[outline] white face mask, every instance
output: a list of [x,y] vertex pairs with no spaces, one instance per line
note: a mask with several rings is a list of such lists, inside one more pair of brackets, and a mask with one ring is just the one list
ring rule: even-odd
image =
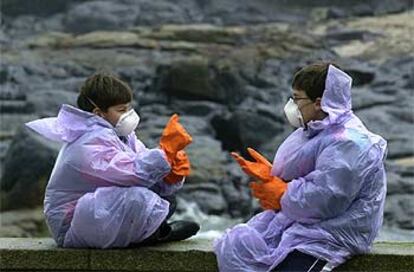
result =
[[121,115],[115,127],[115,130],[118,136],[126,136],[130,134],[131,132],[135,130],[138,125],[140,121],[140,117],[139,116],[135,111],[136,110],[132,109],[127,112]]
[[293,100],[291,97],[288,102],[286,104],[284,108],[284,111],[286,116],[288,120],[291,125],[297,128],[301,127],[305,127],[302,114],[297,105]]

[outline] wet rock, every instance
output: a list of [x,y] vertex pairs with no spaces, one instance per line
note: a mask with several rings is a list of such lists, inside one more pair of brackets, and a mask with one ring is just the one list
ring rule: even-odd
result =
[[[153,39],[162,40],[167,40],[184,41],[202,43],[213,43],[230,44],[235,45],[240,42],[243,36],[247,33],[247,29],[244,27],[221,27],[209,24],[194,24],[190,25],[164,25],[147,34],[143,33],[140,36]],[[136,28],[139,35],[141,28]]]
[[186,185],[179,194],[182,198],[188,201],[189,200],[196,202],[202,211],[208,214],[222,214],[226,209],[227,205],[221,192],[220,187],[215,184],[209,184],[203,183],[205,184],[196,184]]
[[[149,1],[145,0],[139,2],[140,11],[139,16],[137,16],[135,23],[137,25],[151,25],[174,24],[181,24],[193,22],[196,22],[200,19],[198,19],[201,15],[199,10],[197,1],[190,1],[182,0],[173,2],[167,1]],[[135,4],[137,3],[133,1],[128,1]]]
[[[395,117],[395,113],[391,114],[391,112],[397,110],[397,104],[394,106],[385,105],[381,106],[377,106],[371,109],[366,109],[358,111],[356,113],[370,130],[384,137],[388,142],[389,151],[388,156],[389,159],[411,156],[414,154],[414,147],[412,144],[412,138],[411,136],[414,132],[414,128],[410,124],[410,123]],[[405,105],[400,108],[404,111]]]
[[[3,28],[0,28],[0,45],[1,45],[3,49],[4,47],[5,49],[6,45],[10,43],[10,37],[5,33]],[[0,83],[1,81],[1,77],[2,77],[0,73]],[[3,25],[3,22],[0,22],[1,25]]]
[[[409,1],[405,0],[396,1],[386,0],[387,1],[364,2],[357,1],[337,2],[333,5],[328,6],[328,14],[327,18],[337,19],[352,16],[369,16],[383,14],[400,12],[408,8],[410,4],[409,5]],[[326,2],[322,4],[326,4]]]
[[222,105],[214,102],[206,101],[191,101],[176,99],[172,100],[170,105],[173,110],[179,112],[183,112],[183,115],[188,115],[204,117],[204,119],[210,119],[214,114],[219,113],[226,111],[226,108]]
[[67,41],[73,39],[73,36],[70,34],[59,32],[48,32],[30,39],[26,42],[26,45],[30,48],[46,47],[53,48],[59,48],[65,46]]
[[196,116],[186,115],[182,115],[180,118],[180,122],[186,129],[190,134],[195,136],[195,137],[203,135],[207,135],[211,136],[214,135],[214,131],[211,125],[208,120],[208,119],[202,117]]
[[410,229],[410,230],[414,229],[414,204],[412,200],[412,195],[408,194],[400,194],[402,195],[389,196],[385,204],[384,215],[384,219],[387,223],[387,224],[392,226],[396,226],[403,229]]
[[[410,55],[405,55],[401,54],[403,55],[393,58],[388,59],[378,68],[381,72],[381,80],[387,79],[387,82],[390,82],[399,89],[405,89],[409,92],[412,91],[413,81],[413,74],[412,72],[414,68],[414,56]],[[398,69],[393,69],[393,67],[398,67]]]
[[392,104],[392,103],[397,101],[398,98],[394,95],[391,95],[387,93],[383,93],[369,88],[352,88],[352,106],[354,111],[359,111],[359,110],[376,108],[377,106],[386,105]]
[[222,182],[221,186],[224,197],[227,203],[227,211],[232,217],[241,218],[245,218],[252,214],[252,199],[250,190],[248,186],[249,179],[241,170],[238,164],[233,161],[230,163],[228,163],[226,169],[228,174],[227,175],[228,179]]
[[26,128],[21,128],[14,138],[7,152],[4,162],[4,167],[1,179],[1,187],[2,201],[1,209],[6,210],[22,208],[32,208],[43,204],[44,191],[55,160],[60,149],[60,145],[45,139]]
[[294,130],[294,128],[289,125],[286,125],[282,133],[279,134],[271,138],[266,142],[261,145],[258,150],[271,161],[272,161],[275,155],[277,150],[279,147],[283,142]]
[[203,118],[194,116],[183,115],[178,111],[173,111],[169,109],[164,105],[154,105],[146,106],[140,108],[139,112],[141,116],[141,120],[140,124],[137,129],[137,133],[138,137],[146,142],[154,142],[158,143],[162,132],[166,125],[170,117],[175,113],[179,114],[181,122],[191,135],[196,136],[214,133],[208,121]]
[[188,155],[192,163],[192,173],[188,178],[187,183],[199,184],[208,183],[220,183],[226,180],[226,158],[221,147],[221,143],[218,141],[208,136],[200,136],[194,138],[193,142],[186,150]]
[[48,90],[44,91],[39,91],[35,93],[29,94],[27,97],[28,104],[34,109],[34,111],[42,117],[46,117],[57,116],[57,115],[62,104],[68,104],[76,106],[76,102],[78,94],[61,90],[57,90],[51,91]]
[[375,71],[363,70],[360,68],[355,69],[351,68],[349,68],[344,71],[346,72],[352,77],[353,81],[353,86],[358,86],[368,84],[374,80],[375,78]]
[[0,100],[0,113],[33,113],[34,111],[34,107],[23,100]]
[[188,99],[197,100],[209,100],[227,104],[238,103],[243,99],[243,88],[245,83],[241,78],[236,68],[227,63],[213,63],[205,58],[193,58],[174,62],[169,66],[160,66],[157,70],[158,77],[154,83],[154,90],[166,93],[169,96],[175,96]]
[[[6,154],[8,148],[9,148],[11,141],[11,139],[6,140],[2,139],[4,140],[0,141],[0,161],[2,165],[4,163],[2,163]],[[0,169],[0,176],[2,175]]]
[[23,64],[24,71],[26,72],[26,77],[34,77],[42,79],[48,78],[46,79],[57,78],[65,79],[70,76],[69,75],[66,71],[66,70],[61,67],[57,67],[53,65],[49,65],[47,61],[43,60],[44,61],[40,61],[32,62],[28,61]]
[[1,114],[0,123],[0,139],[8,140],[13,138],[16,132],[21,128],[24,123],[35,119],[39,117],[37,114],[23,114],[7,113],[3,113]]
[[389,145],[389,149],[388,156],[386,156],[390,159],[396,159],[414,155],[414,150],[412,136],[411,138],[406,135],[401,135],[400,137],[396,136],[394,139],[394,137],[388,141]]
[[[290,93],[290,85],[294,72],[296,72],[300,63],[290,62],[292,61],[286,61],[275,59],[265,59],[258,69],[257,73],[254,78],[254,81],[250,81],[251,85],[252,85],[261,89],[265,88],[269,88],[273,89],[279,93]],[[270,103],[275,104],[281,101],[277,101],[279,97],[275,96],[274,100],[269,101]],[[281,90],[286,89],[283,91]]]
[[404,194],[414,194],[414,180],[412,176],[410,177],[404,177],[394,172],[389,171],[388,173],[387,171],[387,195]]
[[410,178],[414,177],[414,156],[409,156],[411,157],[406,157],[394,160],[387,160],[385,165],[386,165],[388,171],[394,172],[402,177],[410,177]]
[[153,148],[158,146],[160,137],[163,130],[169,119],[169,116],[173,114],[172,112],[163,105],[150,105],[142,108],[138,111],[140,115],[141,119],[139,126],[137,127],[136,134],[139,139],[149,148]]
[[2,64],[0,68],[1,74],[1,83],[4,84],[4,83],[11,84],[17,84],[25,82],[25,77],[26,79],[27,74],[25,70],[22,65],[18,65],[12,64],[6,62]]
[[[225,179],[226,173],[226,158],[221,148],[221,143],[212,137],[214,131],[208,121],[201,117],[182,115],[180,121],[192,136],[193,140],[192,144],[187,147],[186,151],[191,162],[192,171],[190,176],[186,179],[186,184],[195,184],[220,183]],[[137,137],[143,141],[148,147],[152,148],[158,146],[160,136],[169,118],[175,112],[170,112],[168,115],[163,112],[164,116],[147,115],[144,112],[140,114],[145,118],[136,131]],[[162,106],[161,111],[166,110]]]
[[287,2],[266,1],[262,2],[240,1],[237,4],[233,1],[210,1],[202,4],[206,20],[219,24],[231,25],[238,24],[255,24],[274,21],[279,22],[303,22],[309,18],[307,13],[304,12],[297,9],[290,9],[286,4]]
[[133,25],[140,11],[137,5],[129,5],[108,1],[89,1],[74,6],[69,10],[64,22],[65,28],[68,32],[77,33],[84,33],[96,30],[119,30],[124,29]]
[[118,67],[114,69],[114,74],[118,75],[121,79],[127,82],[133,89],[134,95],[134,99],[141,105],[152,104],[154,103],[142,103],[145,98],[144,90],[150,86],[155,69],[151,65],[140,63],[137,65],[122,67]]
[[212,119],[212,123],[216,131],[217,137],[223,144],[224,149],[232,151],[238,150],[243,151],[248,147],[258,147],[267,142],[276,135],[282,132],[284,127],[279,121],[272,118],[251,110],[244,110],[240,109],[227,116],[217,116]]
[[380,34],[373,40],[365,42],[357,40],[333,47],[333,50],[341,57],[360,59],[369,59],[377,61],[386,61],[392,58],[398,58],[402,56],[410,56],[413,49],[410,35],[405,34],[413,30],[413,24],[411,23],[412,11],[399,14],[383,15],[380,20],[378,17],[364,17],[353,20],[349,20],[343,27],[350,28],[354,30],[362,30]]
[[97,31],[77,36],[72,39],[68,39],[61,41],[61,47],[93,47],[97,48],[116,47],[134,47],[151,48],[153,49],[157,47],[157,42],[150,40],[142,40],[135,34],[131,32],[118,32],[100,31]]
[[5,22],[5,30],[6,34],[10,37],[10,41],[6,44],[7,48],[11,48],[22,45],[27,38],[34,35],[46,32],[59,32],[63,31],[63,27],[62,22],[63,18],[63,14],[58,14],[52,15],[45,17],[41,17],[34,15],[21,15],[17,17],[6,17]]
[[[246,218],[261,210],[251,197],[247,178],[229,156],[228,151],[238,150],[244,153],[247,146],[252,146],[271,160],[280,144],[293,130],[286,122],[283,112],[283,107],[290,92],[292,75],[298,67],[319,60],[339,60],[354,79],[353,108],[370,130],[385,137],[389,144],[389,158],[406,165],[407,156],[413,155],[412,106],[412,37],[406,33],[412,33],[412,12],[376,17],[346,17],[393,12],[410,7],[408,1],[379,1],[372,3],[327,1],[281,0],[256,2],[227,0],[221,1],[168,0],[72,1],[64,4],[60,1],[44,1],[32,10],[25,9],[29,4],[18,1],[6,1],[0,33],[0,44],[7,46],[0,70],[0,94],[2,114],[0,125],[0,158],[4,158],[2,181],[2,202],[13,208],[41,203],[42,192],[57,151],[33,136],[20,133],[12,140],[16,130],[25,122],[41,116],[54,116],[61,103],[72,103],[80,86],[87,76],[104,67],[112,70],[132,86],[136,101],[134,107],[141,115],[142,121],[136,132],[149,148],[157,147],[160,135],[169,117],[175,112],[181,114],[183,123],[193,136],[194,142],[187,150],[193,165],[193,173],[187,180],[184,191],[189,201],[196,201],[206,212]],[[413,193],[412,178],[414,174],[413,166],[398,166],[387,170],[390,202],[387,207],[385,225],[410,228],[410,205],[406,201]],[[320,30],[320,35],[309,34],[309,26]],[[34,106],[32,114],[24,113],[29,105]],[[327,21],[331,16],[344,19]],[[45,9],[44,13],[34,9],[39,7]],[[29,229],[33,229],[33,223],[28,223]]]
[[330,29],[326,35],[326,39],[328,39],[331,45],[334,45],[353,40],[358,40],[367,41],[371,40],[379,35],[379,34],[372,33],[367,31],[359,30],[352,30],[337,28],[333,28],[335,29]]
[[37,208],[33,209],[29,209],[1,212],[0,216],[2,220],[2,226],[0,229],[0,237],[42,237],[49,236],[48,230],[45,219],[43,213],[43,208]]
[[46,16],[65,11],[67,7],[72,3],[69,2],[73,2],[77,1],[53,0],[36,0],[28,2],[26,1],[2,0],[1,6],[1,10],[3,14],[10,16],[17,16],[25,14],[31,14],[41,16]]

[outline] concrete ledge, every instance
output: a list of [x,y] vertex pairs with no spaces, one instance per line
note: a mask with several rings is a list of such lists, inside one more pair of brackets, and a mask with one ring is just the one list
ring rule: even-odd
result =
[[[147,247],[123,249],[98,250],[88,249],[65,249],[57,248],[53,240],[49,238],[0,238],[0,271],[7,271],[95,271],[217,271],[216,260],[211,248],[212,241],[200,239],[166,244],[153,247]],[[336,270],[337,271],[412,271],[414,264],[414,243],[383,242],[375,244],[373,254],[357,256]]]
[[155,247],[147,247],[123,249],[110,249],[106,250],[84,249],[66,249],[58,248],[53,240],[49,238],[0,238],[0,254],[1,258],[0,271],[23,270],[39,270],[54,271],[58,270],[73,271],[91,271],[95,270],[104,271],[216,271],[216,260],[214,255],[211,250],[211,241],[205,240],[189,241],[185,241],[177,243],[170,243]]

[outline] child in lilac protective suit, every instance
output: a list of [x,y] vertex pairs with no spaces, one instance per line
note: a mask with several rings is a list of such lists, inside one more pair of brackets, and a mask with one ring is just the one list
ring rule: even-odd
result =
[[278,148],[272,164],[257,152],[249,148],[249,152],[256,161],[249,161],[234,153],[233,155],[247,174],[259,181],[250,184],[253,194],[259,201],[264,211],[256,215],[247,222],[227,230],[224,235],[215,241],[214,248],[220,271],[253,271],[257,272],[266,271],[290,272],[295,271],[330,271],[355,255],[369,252],[382,224],[384,203],[386,194],[386,177],[384,165],[387,149],[387,143],[383,138],[369,131],[357,116],[353,113],[351,103],[351,88],[352,78],[333,64],[321,63],[306,66],[295,74],[292,85],[292,95],[284,109],[286,117],[290,124],[296,128]]
[[172,172],[172,167],[164,150],[160,148],[148,149],[136,136],[135,131],[140,119],[138,115],[130,106],[132,99],[132,92],[128,85],[113,75],[102,73],[97,73],[86,80],[82,87],[77,102],[79,108],[63,104],[57,117],[40,119],[25,124],[30,128],[49,139],[63,143],[52,172],[45,192],[44,211],[48,226],[59,247],[111,248],[116,247],[126,247],[131,245],[183,240],[195,234],[200,229],[197,223],[185,221],[166,222],[174,211],[174,193],[183,186],[185,175],[176,183],[164,181]]

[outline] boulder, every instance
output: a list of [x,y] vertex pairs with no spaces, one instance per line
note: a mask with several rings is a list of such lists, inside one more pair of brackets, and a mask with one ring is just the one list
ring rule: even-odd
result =
[[414,181],[413,176],[403,176],[395,172],[389,171],[387,171],[387,195],[404,194],[414,194]]
[[273,161],[274,155],[275,157],[276,152],[279,147],[285,140],[294,130],[294,128],[289,125],[286,125],[282,133],[279,134],[271,138],[266,142],[260,146],[259,151],[271,161]]
[[37,117],[38,119],[38,115],[33,113],[29,114],[25,114],[19,113],[20,114],[10,113],[1,113],[0,130],[0,139],[5,140],[11,140],[19,129],[21,129],[23,123],[36,119]]
[[124,29],[133,25],[140,12],[138,5],[129,5],[112,1],[87,1],[73,6],[67,13],[64,23],[66,31],[74,33],[84,33],[99,30],[119,30]]
[[[183,24],[192,22],[196,22],[202,18],[198,5],[197,1],[187,0],[181,0],[172,2],[163,0],[159,1],[141,0],[139,3],[140,12],[135,21],[135,25],[152,25],[156,26],[166,24]],[[128,0],[132,4],[137,5],[136,1]]]
[[16,16],[30,14],[40,16],[49,16],[56,13],[60,12],[64,12],[71,2],[80,1],[80,0],[71,1],[61,0],[34,0],[29,2],[22,0],[2,0],[1,7],[1,12],[6,15],[11,16]]
[[414,204],[412,200],[412,195],[408,194],[397,195],[389,196],[385,204],[384,213],[384,219],[385,223],[389,226],[395,226],[399,228],[404,229],[414,230]]
[[184,117],[187,115],[201,117],[206,120],[210,120],[215,114],[222,113],[226,111],[226,107],[221,104],[209,101],[193,101],[178,99],[170,99],[171,104],[169,105],[174,111],[178,112],[182,112]]
[[237,104],[243,99],[245,82],[240,76],[237,69],[231,63],[221,62],[215,62],[203,57],[194,57],[172,62],[171,65],[157,67],[157,76],[153,88],[154,91],[162,92],[170,96],[194,100],[207,100],[219,102],[225,104]]
[[222,194],[219,186],[213,183],[205,183],[201,184],[186,184],[183,188],[177,195],[188,201],[196,202],[201,211],[208,214],[217,214],[215,215],[223,214],[226,210],[227,205],[225,200]]
[[62,104],[69,104],[76,107],[77,94],[76,93],[60,90],[49,91],[51,90],[46,90],[44,91],[39,91],[34,93],[30,93],[27,97],[28,104],[35,109],[33,110],[42,117],[48,117],[57,116]]
[[[384,137],[388,142],[389,151],[388,154],[388,158],[391,159],[412,156],[414,153],[414,146],[412,143],[412,136],[414,132],[414,128],[410,123],[396,116],[395,111],[400,112],[406,112],[406,105],[392,104],[394,105],[378,105],[374,108],[369,108],[356,111],[357,116],[359,116],[364,123],[371,131]],[[403,100],[402,103],[406,103]]]
[[13,210],[0,213],[1,220],[0,237],[41,237],[50,236],[44,215],[42,206],[34,209]]
[[22,100],[0,100],[0,113],[3,114],[5,113],[18,114],[33,113],[35,108],[31,105],[26,102],[28,101]]
[[139,47],[155,49],[158,45],[156,41],[150,40],[144,40],[140,39],[137,35],[131,32],[113,31],[96,31],[77,36],[72,39],[65,39],[60,41],[60,47],[92,47],[96,48],[119,47]]
[[[12,85],[24,83],[27,76],[27,74],[23,65],[18,65],[5,62],[1,64],[0,71],[1,75],[0,79],[0,83],[3,84],[12,84]],[[3,90],[3,87],[0,89]]]
[[[192,167],[192,173],[187,179],[186,184],[202,184],[212,182],[219,183],[225,179],[226,169],[225,171],[226,158],[221,148],[221,143],[214,139],[212,135],[214,132],[208,121],[201,117],[189,116],[180,116],[180,121],[192,136],[193,140],[192,144],[187,147],[186,151],[191,161]],[[136,132],[138,138],[144,142],[150,149],[158,146],[160,137],[163,130],[170,117],[174,112],[170,111],[169,113],[164,112],[165,107],[160,107],[162,116],[141,112],[142,119],[143,119]]]
[[252,215],[253,203],[251,193],[248,185],[250,178],[243,172],[238,164],[232,160],[231,162],[226,165],[227,179],[222,182],[221,185],[222,192],[227,204],[227,213],[231,216],[235,218],[247,218]]
[[60,149],[61,145],[45,139],[41,136],[22,126],[15,136],[8,150],[4,161],[3,172],[1,179],[1,192],[2,198],[1,209],[6,210],[24,208],[32,208],[43,204],[43,200],[45,188],[56,158]]
[[223,182],[227,180],[226,173],[226,163],[227,159],[221,148],[221,143],[209,136],[200,135],[195,137],[193,142],[187,149],[187,153],[192,163],[192,171],[191,175],[187,178],[187,183],[192,184],[200,184],[213,182],[218,184]]
[[365,85],[371,83],[375,78],[375,68],[373,67],[365,69],[362,68],[361,65],[357,65],[359,66],[354,68],[350,67],[346,69],[345,68],[345,72],[349,74],[352,77],[353,81],[352,83],[354,87],[355,86]]
[[[186,41],[190,42],[205,43],[209,43],[230,44],[235,45],[239,43],[241,39],[246,33],[246,27],[227,27],[217,26],[210,24],[192,24],[190,25],[163,25],[151,32],[146,34],[142,33],[141,37],[147,37],[152,39],[163,40]],[[140,33],[140,28],[136,28],[137,32]]]
[[353,110],[358,112],[360,110],[374,108],[378,106],[391,104],[399,99],[394,95],[387,94],[371,88],[363,87],[356,87],[352,89],[352,106]]
[[264,115],[252,110],[237,109],[234,113],[231,113],[226,116],[216,116],[212,119],[212,123],[216,131],[217,136],[223,144],[223,148],[227,150],[234,151],[238,150],[244,153],[246,148],[249,147],[257,148],[264,144],[277,135],[283,132],[285,126],[280,121],[269,116]]

